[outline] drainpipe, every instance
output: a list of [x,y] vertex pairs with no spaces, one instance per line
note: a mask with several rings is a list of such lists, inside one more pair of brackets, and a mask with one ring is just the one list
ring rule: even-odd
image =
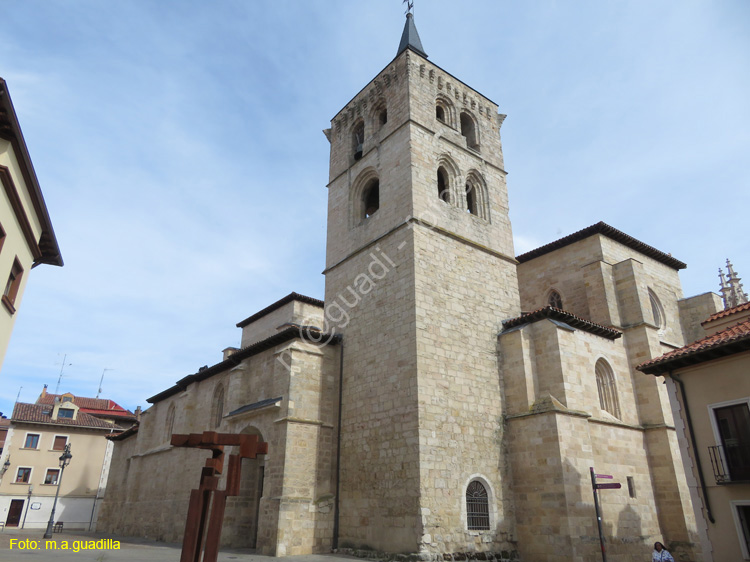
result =
[[712,513],[704,477],[700,460],[698,447],[693,428],[687,397],[685,390],[683,381],[670,370],[668,376],[678,383],[685,411],[685,415],[689,434],[692,442],[695,455],[695,461],[702,493],[706,509],[706,513],[709,520],[712,524],[716,524]]
[[344,353],[344,345],[343,336],[339,336],[340,354],[339,392],[338,409],[337,447],[336,460],[336,484],[334,506],[334,522],[332,542],[332,550],[338,550],[339,526],[340,513],[339,508],[340,480],[341,439],[342,417],[343,389],[343,375]]

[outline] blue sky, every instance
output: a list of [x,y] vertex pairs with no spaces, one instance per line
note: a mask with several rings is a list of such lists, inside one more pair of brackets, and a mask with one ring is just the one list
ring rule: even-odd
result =
[[[0,377],[0,410],[8,415],[21,386],[20,401],[34,401],[46,382],[53,391],[66,356],[60,390],[93,397],[106,368],[102,394],[131,409],[203,365],[219,362],[222,348],[239,345],[238,322],[293,290],[322,299],[329,146],[321,130],[330,125],[330,118],[395,56],[405,16],[400,1],[256,1],[132,0],[125,2],[37,0],[3,1],[0,22],[0,75],[7,80],[66,263],[64,268],[42,266],[32,271]],[[750,244],[748,235],[750,122],[750,4],[743,0],[716,2],[650,0],[557,2],[416,0],[415,21],[429,59],[495,101],[508,116],[502,130],[516,252],[521,253],[602,220],[689,264],[681,275],[685,296],[718,290],[717,270],[728,256],[750,287]]]

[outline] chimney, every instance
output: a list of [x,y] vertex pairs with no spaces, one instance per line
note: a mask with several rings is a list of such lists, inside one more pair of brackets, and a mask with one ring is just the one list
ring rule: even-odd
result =
[[141,415],[142,411],[140,406],[141,405],[137,406],[134,413],[136,418],[136,420],[139,424],[140,423]]

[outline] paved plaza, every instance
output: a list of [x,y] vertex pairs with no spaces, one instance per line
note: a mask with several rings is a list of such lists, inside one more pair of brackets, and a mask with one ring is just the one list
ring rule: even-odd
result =
[[[6,529],[0,531],[0,561],[5,562],[49,561],[60,562],[82,562],[95,561],[100,562],[119,561],[140,562],[179,562],[182,545],[157,542],[152,540],[98,533],[71,532],[55,533],[53,539],[46,540],[42,538],[44,533],[42,529],[26,530]],[[252,549],[223,549],[218,556],[219,562],[290,562],[340,562],[360,559],[339,555],[309,555],[276,558],[256,554]],[[94,550],[81,548],[87,545],[91,545],[93,540]],[[119,548],[115,548],[115,541],[119,541]]]

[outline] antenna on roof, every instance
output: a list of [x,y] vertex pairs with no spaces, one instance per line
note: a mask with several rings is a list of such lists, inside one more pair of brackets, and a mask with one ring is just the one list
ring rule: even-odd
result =
[[102,385],[104,376],[106,372],[106,371],[113,370],[115,369],[108,368],[104,368],[101,376],[97,394],[96,393],[96,398],[98,399],[102,390]]
[[16,400],[15,402],[18,403],[20,396],[21,391],[23,387],[22,385],[19,389]]
[[[58,394],[61,381],[63,374],[63,370],[66,365],[65,360],[66,362],[67,354],[64,354],[64,356],[61,367],[56,387],[55,392],[55,394]],[[69,364],[67,365],[73,365],[71,364],[73,363]]]

